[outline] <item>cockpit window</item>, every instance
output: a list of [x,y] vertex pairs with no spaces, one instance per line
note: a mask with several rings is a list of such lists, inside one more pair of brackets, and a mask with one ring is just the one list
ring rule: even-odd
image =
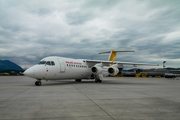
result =
[[51,60],[51,65],[54,66],[56,64],[52,61]]
[[47,60],[46,65],[51,65],[51,63],[52,62],[48,61]]
[[41,61],[37,64],[39,65],[43,65],[46,64],[47,65],[54,66],[55,65],[54,61]]
[[45,61],[41,61],[37,64],[40,65],[45,64],[47,62]]

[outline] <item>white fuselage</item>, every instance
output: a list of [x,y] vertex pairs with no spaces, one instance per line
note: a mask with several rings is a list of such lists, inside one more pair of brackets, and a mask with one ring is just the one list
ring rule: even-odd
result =
[[[92,73],[91,70],[91,66],[93,65],[88,65],[85,60],[81,59],[75,59],[59,57],[47,57],[41,60],[42,61],[46,61],[42,64],[38,64],[31,67],[24,72],[24,75],[37,79],[46,80],[54,80],[71,79],[86,79],[90,78]],[[49,63],[51,64],[48,64]]]
[[81,82],[81,79],[95,79],[95,82],[100,83],[102,82],[103,78],[103,76],[114,76],[118,74],[120,69],[121,70],[122,70],[124,64],[129,65],[135,65],[133,66],[140,65],[144,65],[157,66],[159,65],[147,64],[139,63],[135,63],[125,62],[115,61],[117,51],[118,52],[133,52],[131,51],[118,51],[110,50],[112,51],[103,52],[99,54],[110,53],[110,55],[108,61],[100,60],[91,60],[79,59],[75,59],[60,57],[53,56],[51,57],[47,57],[41,60],[38,64],[31,67],[24,72],[24,75],[30,77],[37,79],[37,80],[35,83],[36,86],[41,86],[41,80],[58,80],[71,79],[75,79],[76,82]]

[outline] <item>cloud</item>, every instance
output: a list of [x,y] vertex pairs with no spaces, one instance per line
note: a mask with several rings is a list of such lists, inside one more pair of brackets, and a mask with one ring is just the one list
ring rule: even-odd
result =
[[175,42],[180,40],[180,31],[173,31],[175,32],[171,32],[166,35],[163,41],[168,43],[171,42]]
[[[135,50],[135,53],[122,53],[117,56],[117,61],[139,62],[157,64],[161,64],[163,60],[172,61],[167,67],[178,67],[178,62],[180,58],[179,54],[180,52],[179,46],[180,44],[179,39],[180,23],[179,18],[180,6],[179,1],[160,0],[158,1],[152,0],[146,1],[136,0],[138,1],[118,0],[91,0],[83,1],[85,0],[72,1],[50,0],[34,0],[28,1],[18,0],[14,1],[10,0],[1,0],[0,3],[0,54],[0,59],[8,59],[22,66],[27,65],[32,65],[36,63],[45,56],[60,56],[74,58],[97,59],[107,59],[109,55],[100,55],[97,53],[112,50]],[[177,61],[174,64],[173,61]]]
[[91,18],[92,20],[94,15],[88,12],[79,12],[81,11],[77,12],[79,11],[76,12],[72,11],[74,12],[70,12],[66,13],[67,24],[68,23],[70,25],[75,25],[84,24],[86,22],[91,20]]

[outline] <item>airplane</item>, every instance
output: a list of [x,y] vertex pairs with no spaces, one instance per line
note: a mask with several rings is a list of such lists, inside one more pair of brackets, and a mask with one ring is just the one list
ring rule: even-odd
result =
[[63,57],[53,56],[43,58],[39,63],[33,66],[26,70],[23,74],[26,76],[37,79],[37,81],[35,83],[36,86],[41,86],[41,80],[60,80],[71,79],[75,79],[76,82],[81,82],[82,79],[95,79],[96,84],[97,83],[101,83],[103,79],[103,77],[108,76],[114,76],[118,74],[123,68],[123,65],[134,65],[135,67],[138,65],[156,66],[160,66],[159,65],[151,64],[135,63],[127,62],[123,62],[115,61],[116,59],[116,53],[121,52],[136,52],[134,51],[120,51],[110,50],[112,51],[102,52],[98,54],[103,54],[110,53],[109,57],[107,61],[102,60],[98,60],[78,59],[67,58]]

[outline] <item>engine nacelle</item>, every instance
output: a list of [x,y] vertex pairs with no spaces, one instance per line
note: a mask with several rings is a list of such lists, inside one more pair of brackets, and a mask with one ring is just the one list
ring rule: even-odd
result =
[[95,66],[91,68],[92,73],[96,75],[101,73],[102,72],[102,68],[97,66]]
[[119,73],[119,69],[115,67],[111,66],[111,67],[104,66],[103,68],[98,66],[94,66],[91,68],[91,72],[95,75],[102,74],[104,76],[109,76],[107,75],[113,76],[117,75]]
[[119,73],[119,69],[115,67],[109,67],[108,70],[109,75],[114,76],[118,74]]
[[102,70],[102,75],[105,76],[109,76],[108,69],[110,67],[104,66]]

